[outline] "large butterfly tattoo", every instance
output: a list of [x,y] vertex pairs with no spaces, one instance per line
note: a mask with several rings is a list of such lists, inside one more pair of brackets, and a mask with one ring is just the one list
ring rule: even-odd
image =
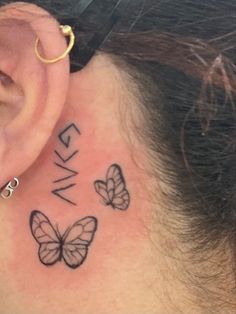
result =
[[130,196],[128,191],[126,187],[126,183],[120,166],[116,164],[112,164],[109,168],[107,172],[106,179],[106,181],[104,181],[98,180],[94,182],[94,186],[96,191],[102,198],[106,206],[111,206],[113,209],[126,210],[128,209],[130,202]]
[[39,211],[32,211],[30,218],[30,227],[33,236],[39,245],[38,255],[40,260],[44,265],[49,266],[53,265],[57,262],[63,260],[68,267],[75,269],[82,265],[86,258],[88,253],[88,248],[91,243],[92,242],[97,229],[97,219],[94,217],[86,217],[76,222],[61,235],[58,228],[54,228],[47,217]]

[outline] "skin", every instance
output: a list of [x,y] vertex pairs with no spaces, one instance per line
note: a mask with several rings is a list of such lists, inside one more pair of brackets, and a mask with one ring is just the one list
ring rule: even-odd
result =
[[[187,289],[179,283],[175,262],[154,247],[151,234],[153,205],[147,188],[154,186],[153,179],[138,165],[146,163],[144,147],[134,142],[131,146],[124,124],[124,119],[120,113],[122,108],[132,105],[135,111],[137,107],[135,100],[127,91],[128,81],[112,63],[107,56],[96,56],[84,70],[73,74],[69,74],[69,58],[52,65],[42,64],[35,56],[33,46],[38,35],[45,55],[49,58],[60,55],[66,48],[65,38],[60,34],[57,22],[43,10],[33,5],[20,4],[15,10],[14,5],[2,8],[0,22],[0,39],[6,46],[0,46],[0,69],[11,80],[6,84],[1,83],[0,88],[1,103],[4,108],[0,134],[1,186],[14,177],[19,177],[20,186],[9,201],[1,200],[0,223],[0,239],[1,243],[0,256],[0,312],[6,314],[72,313],[89,314],[145,314],[189,312],[196,310],[191,303],[186,301],[188,294]],[[32,210],[41,210],[49,219],[54,227],[58,224],[61,234],[76,221],[86,216],[95,216],[99,223],[95,238],[89,249],[88,257],[82,266],[76,270],[71,270],[62,261],[51,267],[46,267],[40,263],[37,255],[38,245],[30,233],[29,218]],[[57,159],[54,150],[62,151],[62,146],[58,139],[58,135],[68,124],[73,122],[80,128],[81,136],[72,136],[72,147],[79,150],[78,155],[70,161],[70,167],[79,172],[74,181],[77,185],[66,194],[76,200],[78,206],[72,206],[52,194],[53,181],[64,175],[54,163]],[[121,164],[131,197],[130,208],[124,212],[104,206],[93,186],[94,181],[100,179],[104,180],[107,169],[113,163]],[[155,236],[155,243],[162,242],[163,233],[161,225]],[[161,206],[155,203],[155,210],[161,214]]]

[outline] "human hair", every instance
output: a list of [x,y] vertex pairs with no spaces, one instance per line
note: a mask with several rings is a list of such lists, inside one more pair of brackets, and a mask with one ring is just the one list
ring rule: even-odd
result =
[[[62,23],[66,22],[72,26],[80,40],[79,49],[72,53],[71,66],[80,63],[80,51],[90,51],[92,56],[96,53],[107,54],[134,86],[132,90],[137,99],[136,110],[141,118],[133,125],[131,132],[147,150],[150,174],[157,178],[159,188],[164,200],[164,222],[167,233],[173,233],[178,238],[180,250],[185,261],[187,281],[201,301],[201,307],[207,309],[207,313],[227,312],[226,308],[235,309],[233,302],[235,298],[236,234],[236,102],[236,30],[236,3],[232,0],[205,1],[185,0],[165,1],[151,0],[147,1],[139,0],[128,1],[119,11],[119,18],[97,47],[88,46],[89,41],[104,32],[104,24],[114,11],[117,1],[108,0],[92,1],[82,15],[78,16],[79,7],[83,1],[72,0],[58,1],[35,0],[30,2],[42,6],[50,12]],[[156,213],[156,220],[162,221]],[[80,64],[81,68],[87,64]]]

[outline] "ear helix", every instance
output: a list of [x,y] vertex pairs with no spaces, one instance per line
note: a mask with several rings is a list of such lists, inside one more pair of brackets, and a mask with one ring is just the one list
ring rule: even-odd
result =
[[[52,64],[64,59],[71,51],[75,43],[75,36],[71,27],[72,26],[66,25],[61,25],[60,28],[61,31],[64,36],[69,36],[70,38],[69,44],[65,52],[60,56],[54,59],[47,59],[41,56],[38,50],[39,42],[39,38],[36,39],[35,46],[35,53],[38,59],[42,62],[46,64]],[[20,182],[18,178],[14,177],[14,178],[1,188],[0,189],[0,196],[4,199],[8,199],[12,197],[15,191],[18,187],[20,184]]]

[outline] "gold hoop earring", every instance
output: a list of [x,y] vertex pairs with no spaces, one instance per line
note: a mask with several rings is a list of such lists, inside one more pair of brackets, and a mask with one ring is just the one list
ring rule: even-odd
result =
[[36,39],[35,46],[35,53],[39,60],[44,63],[48,64],[52,64],[57,62],[63,59],[69,54],[73,47],[75,43],[75,36],[71,27],[72,26],[66,25],[61,25],[60,28],[62,32],[63,35],[66,36],[70,37],[70,41],[68,47],[64,53],[60,56],[54,59],[47,59],[41,56],[38,50],[39,40],[39,38]]

